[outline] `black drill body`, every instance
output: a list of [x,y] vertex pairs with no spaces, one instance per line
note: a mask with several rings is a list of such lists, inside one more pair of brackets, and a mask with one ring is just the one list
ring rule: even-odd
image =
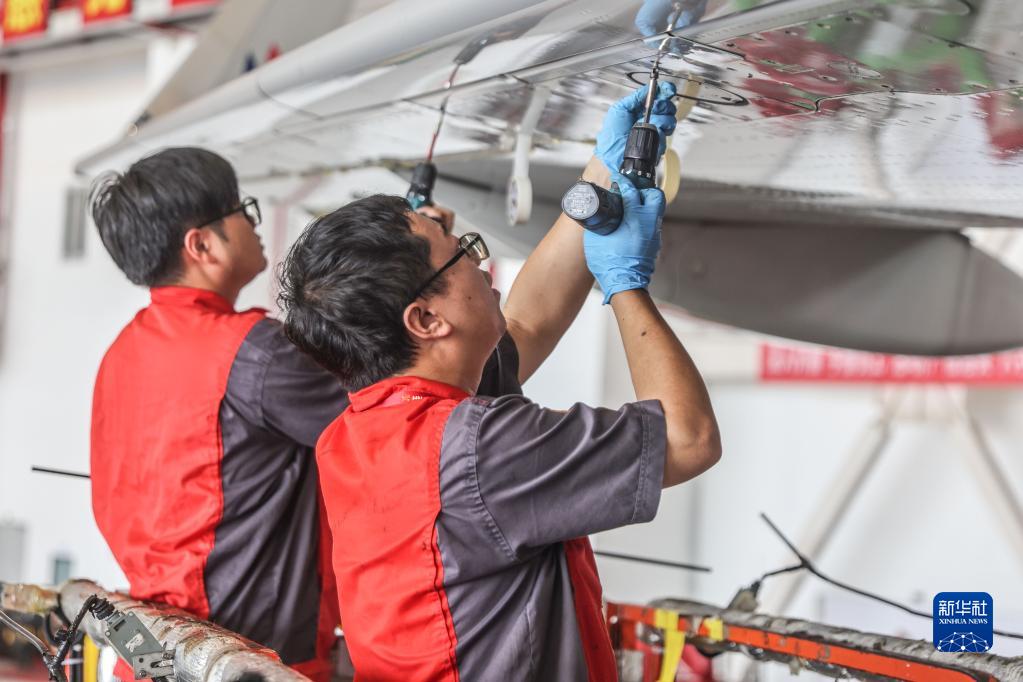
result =
[[620,173],[629,179],[637,189],[647,189],[655,187],[656,183],[655,176],[660,141],[658,128],[648,122],[637,122],[631,130],[625,148],[623,163],[620,169]]
[[430,162],[422,162],[417,164],[413,171],[409,189],[406,195],[406,199],[412,209],[416,210],[424,206],[433,206],[432,193],[437,175],[436,166]]
[[[660,135],[658,128],[649,122],[658,86],[658,66],[655,62],[648,85],[643,119],[634,124],[627,139],[622,163],[619,172],[631,181],[638,190],[656,187],[655,173],[659,155]],[[571,187],[562,199],[562,209],[585,229],[601,234],[609,234],[619,226],[624,214],[623,203],[615,188],[608,190],[591,183],[581,180]],[[588,198],[587,194],[593,194],[593,198]]]

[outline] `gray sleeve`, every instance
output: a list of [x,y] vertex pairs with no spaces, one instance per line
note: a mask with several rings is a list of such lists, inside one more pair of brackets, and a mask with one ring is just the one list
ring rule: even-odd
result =
[[492,400],[477,398],[464,401],[454,409],[447,423],[443,438],[441,486],[449,500],[458,495],[466,501],[458,506],[479,510],[481,523],[492,526],[495,539],[511,560],[519,559],[531,549],[617,527],[652,520],[659,505],[666,445],[665,421],[659,400],[626,404],[619,411],[577,404],[565,412],[542,408],[520,396],[508,396]]
[[246,337],[235,358],[228,383],[228,399],[250,422],[304,445],[314,447],[320,434],[348,405],[347,392],[336,378],[300,351],[285,337],[282,326],[278,321],[268,318],[257,323]]

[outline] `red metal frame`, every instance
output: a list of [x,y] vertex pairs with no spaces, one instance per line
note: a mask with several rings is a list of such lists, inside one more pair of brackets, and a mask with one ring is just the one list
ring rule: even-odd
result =
[[[861,650],[839,644],[817,641],[809,638],[774,632],[725,622],[720,640],[713,638],[705,618],[695,618],[679,614],[678,629],[686,633],[687,643],[715,645],[721,643],[748,646],[808,661],[813,661],[910,682],[999,682],[994,676],[912,659],[895,654],[888,654]],[[607,622],[615,645],[621,650],[638,651],[657,658],[643,667],[646,671],[659,669],[661,655],[637,640],[635,626],[641,623],[648,627],[657,628],[657,608],[623,604],[607,603]]]

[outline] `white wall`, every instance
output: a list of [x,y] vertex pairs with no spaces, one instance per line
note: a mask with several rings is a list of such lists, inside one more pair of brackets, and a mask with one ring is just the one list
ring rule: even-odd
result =
[[[876,388],[780,386],[712,382],[710,389],[723,437],[724,457],[717,466],[697,480],[665,493],[658,516],[649,526],[598,535],[596,547],[711,566],[713,574],[693,574],[689,583],[671,569],[623,567],[621,562],[599,561],[608,599],[641,602],[673,594],[721,605],[764,572],[798,562],[757,516],[763,510],[794,542],[830,494],[859,433],[877,415]],[[969,443],[958,429],[946,423],[898,420],[879,462],[834,533],[831,543],[816,559],[820,569],[833,578],[928,612],[935,593],[943,591],[987,591],[996,603],[996,628],[1023,632],[1023,557],[1008,541],[1008,521],[992,510],[985,490],[970,470]],[[810,577],[786,614],[874,632],[930,639],[930,622],[850,594]],[[1023,490],[1023,464],[1020,460],[1022,391],[978,390],[969,400],[1017,494]],[[996,637],[994,653],[1023,655],[1023,642]],[[777,578],[764,584],[764,599],[783,583]],[[788,676],[780,667],[773,675]]]
[[[145,95],[181,55],[162,38],[138,42],[106,51],[92,48],[57,64],[12,73],[6,125],[11,132],[3,191],[8,195],[12,233],[8,309],[0,360],[0,517],[27,522],[27,545],[20,578],[33,581],[50,580],[52,558],[59,553],[73,558],[73,572],[115,587],[125,583],[93,522],[87,481],[29,472],[32,464],[88,472],[88,440],[92,382],[102,354],[120,329],[148,299],[147,292],[129,284],[111,262],[90,224],[84,258],[64,261],[61,254],[65,190],[73,180],[73,161],[101,145],[119,137],[144,103]],[[154,60],[146,58],[149,47],[156,53]]]

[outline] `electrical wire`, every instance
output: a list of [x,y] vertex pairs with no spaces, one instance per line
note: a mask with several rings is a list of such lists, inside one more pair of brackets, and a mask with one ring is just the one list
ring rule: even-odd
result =
[[33,465],[30,470],[36,472],[54,474],[68,477],[90,479],[90,474],[76,472],[52,468]]
[[[823,581],[839,588],[885,604],[913,615],[933,620],[933,614],[915,609],[873,593],[861,589],[831,578],[820,571],[809,558],[799,551],[794,545],[762,511],[760,516],[789,549],[799,558],[800,564],[790,567],[766,573],[756,582],[754,590],[759,589],[759,585],[765,578],[775,575],[801,570],[806,570]],[[997,630],[992,630],[995,635],[1016,639],[1023,639],[1023,634]]]
[[48,647],[36,636],[12,618],[4,611],[0,608],[0,620],[15,632],[27,640],[38,650],[41,655],[45,656],[49,654]]
[[[442,101],[438,121],[430,142],[425,161],[428,163],[432,162],[436,143],[442,128],[446,113],[449,96],[446,95]],[[452,86],[456,75],[462,63],[456,63],[452,71],[443,86],[445,91],[449,90]]]
[[58,649],[56,656],[58,664],[63,662],[74,643],[80,625],[85,616],[96,603],[102,601],[95,595],[90,595],[85,601],[73,620],[66,630],[63,631],[64,635],[63,641]]
[[597,550],[593,550],[593,555],[609,558],[630,561],[665,567],[708,573],[712,572],[711,568],[699,565],[668,561],[664,560]]
[[63,666],[75,662],[66,660],[68,654],[76,642],[79,627],[86,614],[92,611],[94,617],[101,620],[106,618],[114,612],[114,608],[107,600],[101,599],[96,595],[91,595],[84,602],[78,613],[66,629],[59,631],[56,638],[60,642],[56,653],[51,653],[49,647],[40,639],[13,619],[0,608],[0,621],[31,643],[39,652],[50,675],[50,679],[59,682],[67,682],[67,678],[63,671]]

